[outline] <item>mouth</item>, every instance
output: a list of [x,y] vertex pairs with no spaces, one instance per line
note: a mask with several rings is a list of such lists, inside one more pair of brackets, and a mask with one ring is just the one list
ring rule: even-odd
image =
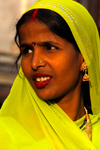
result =
[[42,74],[38,73],[38,74],[33,75],[33,80],[35,84],[36,88],[40,89],[45,87],[45,86],[49,84],[52,78],[51,76],[46,74]]

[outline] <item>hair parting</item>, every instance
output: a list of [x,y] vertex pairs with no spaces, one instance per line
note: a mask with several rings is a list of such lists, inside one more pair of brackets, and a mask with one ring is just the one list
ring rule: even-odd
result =
[[36,18],[38,11],[38,9],[35,9],[32,15],[32,21]]

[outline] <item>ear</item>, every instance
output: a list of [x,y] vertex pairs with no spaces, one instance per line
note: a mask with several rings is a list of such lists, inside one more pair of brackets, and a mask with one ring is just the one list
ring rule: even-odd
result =
[[80,71],[83,71],[83,67],[84,59],[81,53],[81,62]]

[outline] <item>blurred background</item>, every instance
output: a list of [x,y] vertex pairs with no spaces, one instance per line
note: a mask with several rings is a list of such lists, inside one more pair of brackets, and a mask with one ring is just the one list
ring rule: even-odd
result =
[[[15,26],[18,20],[25,10],[35,2],[37,0],[5,0],[7,1],[0,0],[0,108],[3,102],[6,98],[9,93],[10,89],[17,74],[17,71],[14,65],[14,63],[19,53],[19,51],[15,43],[14,42],[15,30]],[[90,13],[93,17],[97,25],[100,34],[100,0],[75,0],[77,1],[86,7]],[[19,61],[19,65],[20,67],[20,63]]]

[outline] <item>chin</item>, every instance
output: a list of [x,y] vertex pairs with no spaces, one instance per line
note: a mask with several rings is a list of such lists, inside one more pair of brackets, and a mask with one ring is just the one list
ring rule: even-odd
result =
[[55,91],[54,93],[54,90],[53,90],[49,88],[50,89],[46,88],[39,88],[41,89],[34,87],[36,86],[33,86],[31,85],[35,92],[38,97],[42,100],[46,101],[54,99],[59,96],[58,95]]
[[48,92],[44,93],[46,92],[37,92],[35,91],[38,97],[43,100],[47,101],[55,98],[53,97],[55,96],[50,95],[52,94]]
[[44,96],[40,95],[37,94],[37,96],[41,99],[45,101],[47,101],[51,99],[53,99],[49,96],[42,95]]

